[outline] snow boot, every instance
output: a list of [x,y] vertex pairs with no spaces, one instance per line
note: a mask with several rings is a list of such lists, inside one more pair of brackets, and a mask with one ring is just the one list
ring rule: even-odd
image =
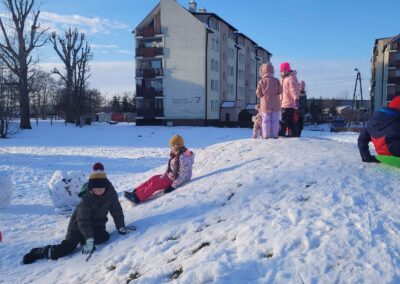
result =
[[135,192],[124,191],[124,197],[130,201],[135,204],[139,204],[140,202],[140,201],[136,195]]
[[39,259],[43,259],[48,258],[49,246],[45,246],[47,247],[34,248],[27,254],[23,256],[23,264],[30,264],[34,262]]

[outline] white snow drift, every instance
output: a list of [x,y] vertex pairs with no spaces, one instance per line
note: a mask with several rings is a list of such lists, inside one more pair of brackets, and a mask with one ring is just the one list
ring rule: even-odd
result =
[[[4,239],[0,246],[0,283],[128,283],[167,283],[173,281],[180,283],[396,283],[400,281],[400,248],[399,170],[381,165],[361,164],[356,144],[357,134],[330,134],[305,132],[305,137],[273,140],[246,139],[252,132],[248,129],[134,127],[129,125],[111,126],[96,125],[81,129],[59,126],[47,127],[42,125],[15,138],[7,140],[0,148],[0,170],[10,173],[15,189],[10,206],[0,212],[0,224]],[[104,162],[106,172],[118,192],[131,188],[150,176],[164,171],[168,155],[167,139],[174,133],[182,134],[196,154],[192,182],[170,193],[135,208],[121,198],[127,224],[137,226],[137,231],[125,236],[117,235],[112,220],[106,228],[112,232],[110,242],[99,246],[88,263],[79,251],[58,261],[42,260],[26,267],[20,263],[23,255],[33,247],[60,242],[66,234],[68,217],[55,214],[46,184],[56,170],[90,172],[92,162]],[[89,138],[97,136],[105,137],[98,146]],[[46,138],[40,138],[40,132],[46,133]]]

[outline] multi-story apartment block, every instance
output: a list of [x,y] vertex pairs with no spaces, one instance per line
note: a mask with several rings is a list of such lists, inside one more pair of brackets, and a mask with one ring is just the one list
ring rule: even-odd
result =
[[375,44],[371,61],[371,86],[370,90],[371,102],[371,110],[377,110],[382,106],[386,106],[393,98],[400,95],[400,34],[397,36],[389,38],[384,38],[375,40]]
[[174,0],[161,0],[159,4],[149,13],[135,29],[136,45],[136,87],[137,125],[150,124],[199,125],[221,124],[231,122],[248,121],[254,109],[254,105],[257,101],[255,92],[258,79],[258,67],[263,63],[270,62],[271,54],[217,15],[207,12],[204,8],[197,10],[197,5],[195,1],[191,0],[187,10]]

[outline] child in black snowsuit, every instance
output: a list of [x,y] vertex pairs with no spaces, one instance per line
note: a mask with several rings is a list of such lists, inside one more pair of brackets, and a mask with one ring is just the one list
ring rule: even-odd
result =
[[105,242],[109,239],[109,234],[106,230],[107,215],[109,211],[114,220],[115,225],[119,233],[123,235],[127,233],[125,226],[123,211],[119,201],[118,196],[111,183],[107,178],[104,171],[104,167],[101,163],[97,163],[92,166],[94,171],[90,176],[88,184],[88,192],[82,196],[82,199],[71,217],[65,239],[59,245],[50,245],[38,248],[34,248],[27,254],[23,258],[23,264],[29,264],[39,259],[51,259],[56,260],[73,252],[80,243],[82,246],[82,253],[87,254],[93,252],[95,248],[95,244],[99,244]]

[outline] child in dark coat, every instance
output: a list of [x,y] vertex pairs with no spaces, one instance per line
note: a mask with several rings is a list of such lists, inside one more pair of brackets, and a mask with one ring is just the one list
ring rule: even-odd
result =
[[369,147],[369,142],[372,142],[378,155],[396,156],[400,158],[400,96],[397,96],[390,102],[388,107],[383,107],[373,113],[365,129],[360,134],[358,138],[358,147],[363,162],[379,162],[373,154],[372,156]]
[[106,225],[108,212],[110,212],[114,220],[115,225],[119,233],[123,235],[127,233],[125,226],[123,211],[119,201],[118,196],[111,182],[108,180],[104,171],[104,166],[100,163],[95,163],[93,167],[94,172],[90,175],[88,185],[88,192],[82,196],[82,199],[71,217],[65,239],[59,245],[50,245],[38,248],[34,248],[27,254],[23,258],[23,264],[29,264],[39,259],[51,259],[56,260],[73,252],[80,243],[82,246],[82,253],[89,254],[95,250],[95,244],[99,244],[105,242],[109,239],[109,234],[106,230],[105,225]]

